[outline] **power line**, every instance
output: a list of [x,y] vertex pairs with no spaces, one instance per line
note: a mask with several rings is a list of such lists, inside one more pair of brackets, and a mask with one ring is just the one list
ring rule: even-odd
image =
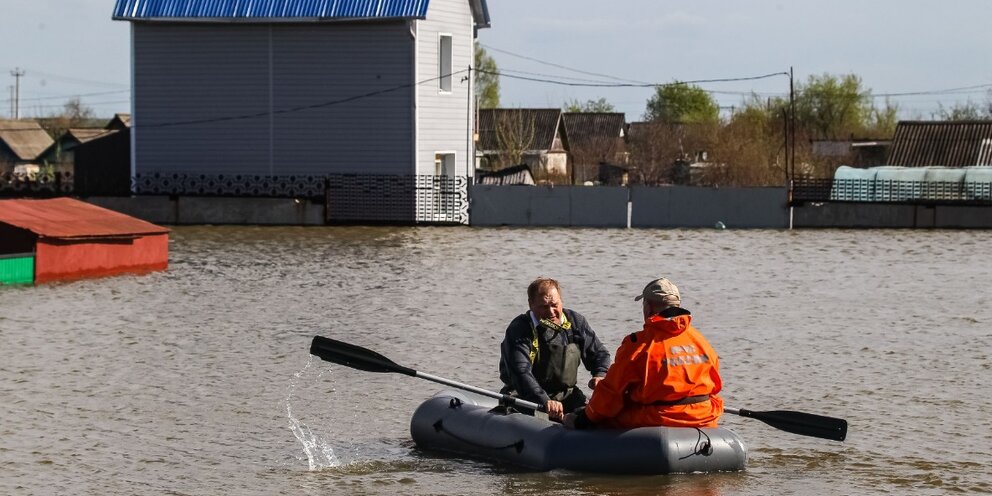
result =
[[33,70],[32,74],[56,81],[60,81],[70,83],[83,84],[95,86],[115,87],[117,88],[124,87],[128,87],[128,85],[119,83],[114,83],[102,81],[98,81],[72,77],[53,74],[35,70]]
[[765,79],[778,76],[788,76],[787,72],[779,72],[756,76],[708,79],[677,81],[666,83],[577,83],[558,80],[536,78],[503,74],[499,72],[487,71],[480,69],[476,69],[477,72],[515,79],[565,86],[582,87],[627,88],[643,88],[660,87],[680,85],[692,85],[712,83],[733,82],[748,81]]
[[[94,96],[99,96],[123,93],[126,92],[130,92],[129,88],[128,90],[119,90],[100,92],[76,94],[57,96],[50,96],[38,97],[22,98],[21,101],[32,101],[53,100],[75,98]],[[7,101],[5,100],[0,100],[1,101]]]
[[373,97],[424,84],[470,71],[473,69],[464,69],[462,70],[412,83],[397,86],[331,101],[282,109],[269,112],[269,111],[233,116],[200,119],[143,125],[142,128],[160,128],[228,121],[241,120],[263,117],[274,115],[293,113],[308,110],[333,106]]
[[582,74],[600,77],[637,84],[650,84],[646,82],[621,78],[605,74],[590,72],[572,68],[562,65],[518,54],[479,43],[485,50],[489,50],[540,63],[548,66],[555,67]]

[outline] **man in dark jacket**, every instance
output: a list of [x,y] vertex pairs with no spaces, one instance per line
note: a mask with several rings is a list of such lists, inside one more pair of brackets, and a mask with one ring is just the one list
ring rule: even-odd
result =
[[559,283],[551,278],[538,278],[528,286],[529,311],[516,317],[508,326],[501,346],[500,377],[505,386],[503,392],[543,405],[550,418],[560,421],[565,414],[585,405],[586,397],[580,388],[576,387],[579,362],[593,375],[588,384],[593,389],[606,373],[611,363],[611,357],[583,316],[572,310],[563,308]]

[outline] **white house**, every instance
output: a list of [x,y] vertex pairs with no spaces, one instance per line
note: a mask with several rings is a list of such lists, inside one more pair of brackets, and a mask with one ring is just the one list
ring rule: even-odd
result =
[[[184,187],[223,195],[248,191],[269,194],[268,188],[296,188],[322,184],[319,178],[337,174],[466,177],[473,175],[473,93],[471,71],[476,30],[490,25],[486,0],[117,0],[112,18],[131,22],[132,78],[132,171],[139,192],[183,193]],[[294,177],[289,186],[273,177]]]

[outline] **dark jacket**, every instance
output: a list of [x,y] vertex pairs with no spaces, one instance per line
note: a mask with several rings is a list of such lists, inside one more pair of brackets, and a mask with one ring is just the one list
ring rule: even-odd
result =
[[[539,384],[533,372],[533,366],[530,361],[529,356],[533,339],[533,332],[530,314],[526,312],[514,318],[508,326],[501,347],[501,358],[499,366],[500,378],[507,388],[515,391],[522,399],[543,404],[550,399],[546,385]],[[575,343],[580,348],[582,365],[594,376],[604,376],[611,363],[611,355],[602,344],[583,316],[569,309],[564,309],[565,316],[571,325],[568,336],[569,342]]]

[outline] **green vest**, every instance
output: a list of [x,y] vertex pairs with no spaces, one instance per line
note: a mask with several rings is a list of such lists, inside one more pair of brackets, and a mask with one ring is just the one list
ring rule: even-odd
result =
[[581,362],[581,352],[577,344],[573,342],[573,333],[570,322],[564,319],[561,327],[548,320],[541,320],[537,326],[531,324],[533,337],[529,357],[533,365],[532,372],[538,383],[552,399],[558,400],[576,385],[578,368]]

